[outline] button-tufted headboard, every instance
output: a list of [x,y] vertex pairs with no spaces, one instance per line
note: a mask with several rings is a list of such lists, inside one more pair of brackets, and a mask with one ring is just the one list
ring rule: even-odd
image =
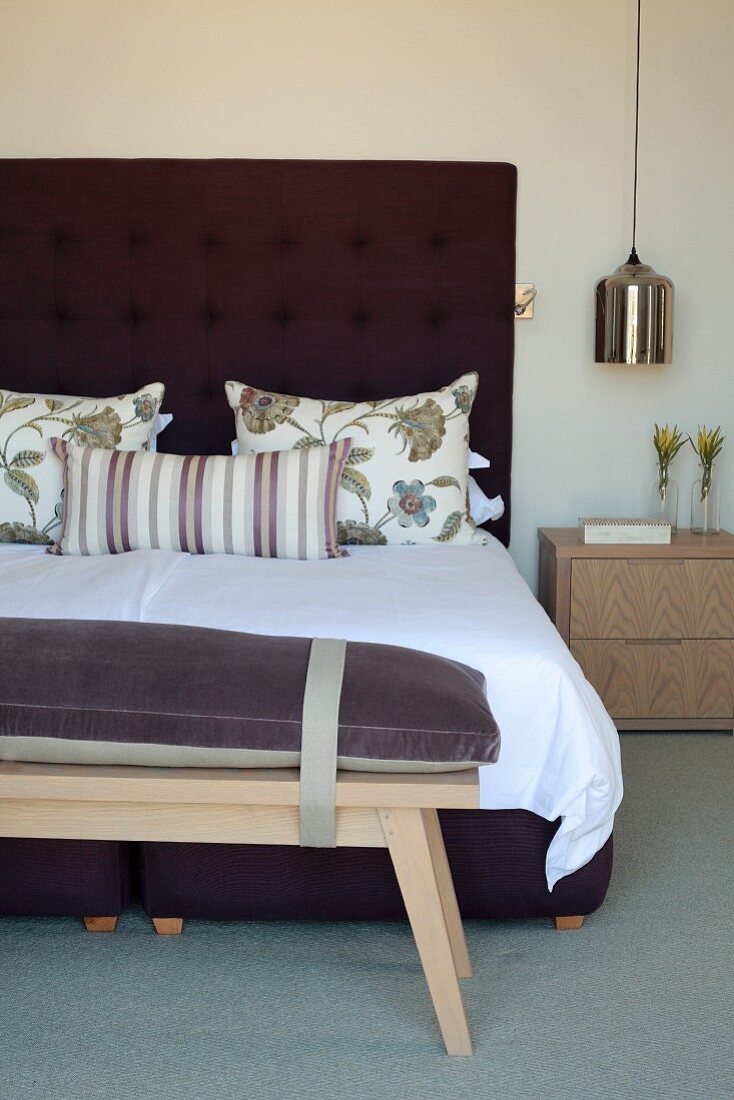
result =
[[504,163],[209,160],[70,160],[0,160],[0,387],[106,396],[161,379],[167,386],[166,409],[174,413],[174,423],[160,439],[162,450],[186,453],[227,453],[234,426],[222,386],[229,377],[265,388],[318,397],[377,398],[434,389],[470,369],[480,372],[480,387],[471,420],[473,448],[490,456],[493,468],[477,475],[489,495],[502,492],[508,511],[489,530],[508,542],[511,462],[516,168]]

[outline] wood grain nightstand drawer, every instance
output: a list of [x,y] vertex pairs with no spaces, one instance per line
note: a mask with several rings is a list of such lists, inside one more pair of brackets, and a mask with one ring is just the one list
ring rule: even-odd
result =
[[579,639],[734,638],[734,559],[709,560],[692,558],[623,558],[624,549],[620,547],[620,556],[615,559],[576,559],[572,564],[570,623],[570,637]]
[[570,648],[588,678],[594,685],[611,716],[618,719],[725,719],[734,716],[734,640],[681,640],[659,641],[573,639]]

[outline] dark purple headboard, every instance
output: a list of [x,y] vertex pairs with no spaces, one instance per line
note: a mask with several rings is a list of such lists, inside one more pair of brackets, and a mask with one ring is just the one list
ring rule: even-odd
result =
[[161,450],[186,453],[228,452],[234,422],[222,386],[229,377],[266,388],[310,396],[354,399],[396,396],[436,388],[469,369],[480,372],[480,388],[471,419],[473,448],[490,456],[493,468],[477,475],[489,495],[502,492],[508,511],[489,529],[506,543],[509,538],[515,258],[516,168],[505,163],[209,160],[0,160],[0,387],[99,396],[130,391],[156,379],[167,384],[166,407],[175,421],[161,438]]

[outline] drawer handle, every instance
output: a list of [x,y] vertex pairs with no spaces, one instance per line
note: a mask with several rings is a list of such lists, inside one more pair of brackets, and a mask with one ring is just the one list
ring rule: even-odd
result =
[[682,645],[682,639],[624,639],[624,644],[630,646],[678,646]]
[[635,566],[656,565],[662,564],[674,566],[683,566],[686,559],[658,558],[635,558],[631,559],[626,559],[626,564]]

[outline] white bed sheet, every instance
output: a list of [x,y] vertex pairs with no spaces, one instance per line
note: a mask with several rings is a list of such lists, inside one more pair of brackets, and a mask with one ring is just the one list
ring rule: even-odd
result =
[[584,865],[607,840],[623,792],[618,734],[602,703],[519,574],[507,550],[492,537],[487,546],[354,548],[349,559],[305,562],[222,556],[192,556],[161,551],[141,551],[113,557],[51,557],[35,547],[3,546],[0,555],[0,615],[51,618],[100,618],[185,624],[275,635],[335,637],[408,646],[459,660],[483,671],[488,697],[503,736],[499,763],[481,769],[481,806],[494,809],[521,808],[562,823],[549,847],[546,868],[549,890],[561,878]]

